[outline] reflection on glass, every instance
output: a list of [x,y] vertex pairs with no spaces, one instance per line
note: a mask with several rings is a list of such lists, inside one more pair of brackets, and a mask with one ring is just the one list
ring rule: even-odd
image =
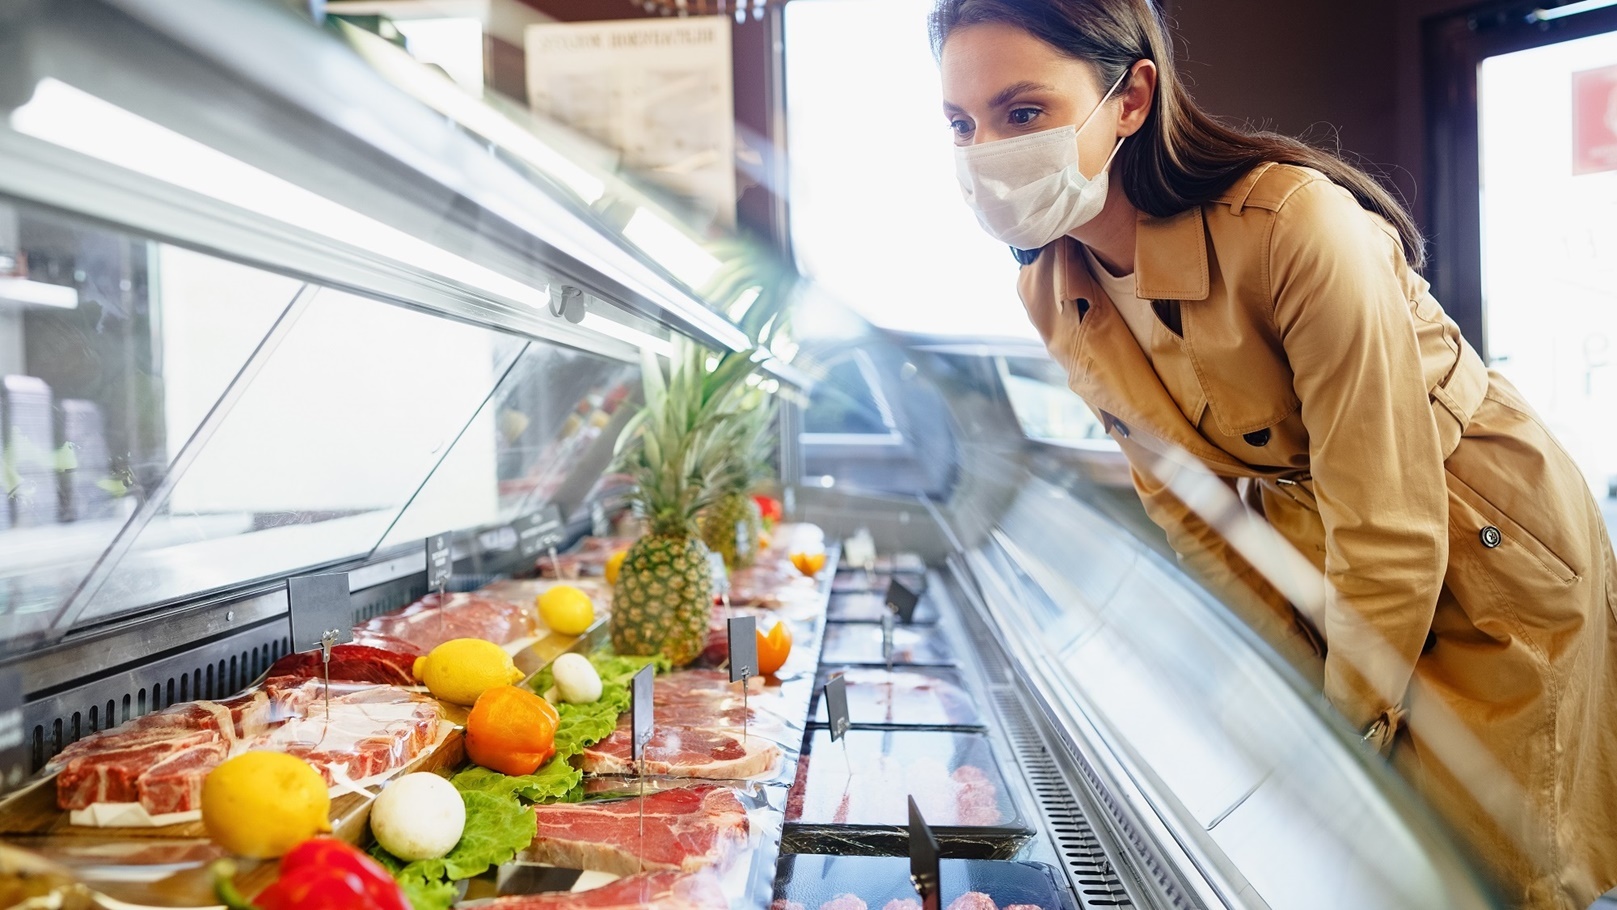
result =
[[1093,440],[1109,440],[1101,424],[1078,396],[1068,389],[1065,372],[1049,358],[1019,357],[1002,357],[1002,378],[1008,398],[1026,436],[1032,439],[1067,442]]
[[298,281],[166,245],[127,236],[21,206],[0,204],[0,430],[4,440],[0,469],[5,497],[0,503],[0,639],[10,642],[47,628],[124,525],[164,481],[173,459],[300,289]]
[[567,479],[583,467],[587,451],[603,442],[601,437],[638,378],[633,366],[594,355],[531,342],[380,545],[400,544],[444,531],[506,523],[552,502]]
[[[76,602],[86,620],[369,552],[477,411],[520,347],[495,333],[327,288],[303,296],[286,330],[265,348],[256,372],[243,377],[247,387],[232,389],[233,403],[191,443],[194,456],[165,499],[148,505]],[[462,493],[492,506],[497,492],[492,462],[479,477],[469,477]]]

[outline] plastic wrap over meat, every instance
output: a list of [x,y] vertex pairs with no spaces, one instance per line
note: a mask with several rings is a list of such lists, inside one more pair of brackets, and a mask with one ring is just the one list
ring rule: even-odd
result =
[[437,735],[440,717],[437,703],[430,697],[391,686],[358,686],[333,684],[328,716],[320,682],[284,678],[272,680],[260,689],[229,699],[176,705],[74,743],[55,758],[58,807],[75,811],[99,803],[137,803],[152,816],[197,810],[203,779],[211,769],[231,756],[254,750],[282,751],[308,760],[330,785],[340,776],[356,781],[400,768],[431,747]]
[[290,654],[277,661],[267,673],[270,678],[292,677],[309,679],[322,678],[329,674],[331,680],[385,684],[408,686],[415,683],[412,668],[416,656],[413,646],[406,652],[350,643],[334,646],[328,669],[319,651]]
[[[740,696],[739,685],[730,683],[725,672],[696,669],[660,676],[654,683],[654,734],[644,753],[647,771],[652,774],[693,778],[737,780],[768,773],[778,768],[783,752],[768,736],[782,732],[783,724],[777,719],[747,705]],[[632,772],[630,728],[626,717],[609,737],[583,751],[582,769],[593,774],[624,774]],[[747,681],[751,692],[763,693],[766,688],[761,677]]]
[[356,635],[379,635],[406,642],[422,654],[444,642],[460,638],[476,638],[503,644],[536,634],[537,618],[530,602],[526,605],[471,593],[452,593],[443,599],[434,592],[395,613],[373,618],[355,628]]
[[536,558],[536,568],[543,577],[550,578],[577,579],[587,577],[599,577],[604,575],[605,566],[613,553],[626,550],[634,543],[634,538],[608,537],[591,537],[583,539],[576,550],[559,556],[557,560],[552,560],[548,554]]
[[729,910],[730,904],[717,877],[709,873],[687,873],[672,871],[656,871],[624,877],[592,890],[576,892],[558,892],[498,898],[489,905],[496,910]]
[[887,669],[866,667],[823,668],[815,688],[816,697],[815,718],[818,723],[826,723],[825,709],[818,704],[823,685],[834,675],[840,675],[845,679],[850,721],[854,726],[867,725],[923,726],[935,727],[956,726],[980,726],[981,717],[959,674],[952,669],[920,667]]
[[525,853],[525,858],[550,865],[625,875],[644,870],[670,870],[690,872],[708,868],[726,869],[746,842],[749,830],[747,810],[731,788],[706,785],[693,787],[665,789],[640,797],[602,802],[534,806],[537,824],[535,841]]
[[887,731],[853,730],[846,733],[847,755],[839,743],[831,743],[829,731],[817,730],[810,735],[808,753],[799,760],[797,777],[788,800],[786,821],[818,825],[858,825],[905,826],[908,822],[907,797],[913,795],[924,817],[935,827],[1001,827],[1015,822],[1017,815],[986,739],[981,735],[919,730]]

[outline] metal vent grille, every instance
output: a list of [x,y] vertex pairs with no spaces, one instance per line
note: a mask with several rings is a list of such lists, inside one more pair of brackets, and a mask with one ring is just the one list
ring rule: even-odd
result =
[[25,730],[31,728],[31,770],[37,771],[69,745],[86,736],[180,702],[217,699],[233,695],[253,682],[290,649],[285,622],[268,622],[199,647],[188,649],[132,670],[122,671],[24,705]]
[[1084,908],[1134,907],[1116,871],[1107,857],[1096,835],[1073,798],[1065,780],[1049,753],[1047,745],[1031,723],[1019,698],[1008,689],[994,688],[993,699],[1005,732],[1015,751],[1073,888]]

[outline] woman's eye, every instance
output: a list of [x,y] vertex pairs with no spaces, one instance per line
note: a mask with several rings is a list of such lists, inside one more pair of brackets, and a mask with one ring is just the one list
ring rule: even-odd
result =
[[958,136],[965,136],[970,134],[972,130],[972,126],[969,122],[962,119],[950,120],[950,129]]
[[1035,108],[1018,108],[1009,111],[1009,119],[1012,124],[1020,126],[1028,125],[1041,112]]

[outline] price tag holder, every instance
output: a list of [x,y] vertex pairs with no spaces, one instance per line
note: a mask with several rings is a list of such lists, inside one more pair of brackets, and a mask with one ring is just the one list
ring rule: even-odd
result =
[[347,573],[330,573],[289,577],[287,584],[291,648],[295,652],[311,651],[352,641],[353,610]]
[[935,837],[922,816],[912,795],[908,799],[909,823],[909,849],[911,880],[921,900],[923,910],[938,910],[941,904],[940,885],[939,848]]
[[654,688],[654,668],[648,664],[632,677],[631,686],[631,706],[632,760],[637,766],[643,761],[645,748],[653,738],[654,730],[653,700]]
[[891,672],[893,664],[895,625],[895,613],[889,612],[883,614],[881,623],[882,641],[882,657],[887,670]]
[[900,581],[895,576],[890,582],[885,597],[885,603],[889,610],[896,614],[900,621],[906,624],[911,624],[914,618],[914,614],[919,601],[919,594]]
[[607,537],[611,535],[611,524],[605,508],[601,501],[597,500],[590,503],[591,532],[594,537]]
[[26,781],[29,775],[29,758],[22,714],[23,684],[20,672],[15,669],[0,670],[0,793],[8,792],[15,789]]
[[831,738],[833,742],[843,738],[850,726],[850,718],[845,677],[839,673],[828,680],[823,689],[823,696],[827,709],[827,715]]
[[756,618],[752,616],[730,617],[727,622],[729,649],[729,670],[731,682],[743,682],[758,675],[758,662],[756,628]]
[[522,560],[532,560],[551,549],[560,546],[564,538],[564,523],[558,506],[552,504],[537,513],[525,517],[512,524],[518,539],[517,548]]
[[429,591],[445,591],[451,578],[453,564],[449,534],[445,533],[427,538],[425,543],[427,587]]

